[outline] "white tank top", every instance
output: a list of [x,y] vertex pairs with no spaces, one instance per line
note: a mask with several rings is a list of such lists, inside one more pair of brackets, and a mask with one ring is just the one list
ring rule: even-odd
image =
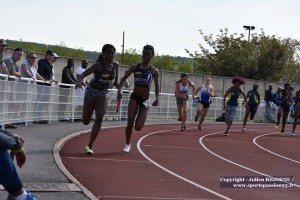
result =
[[189,92],[189,85],[188,82],[186,86],[181,85],[183,84],[181,82],[179,88],[179,93],[184,93],[184,94]]

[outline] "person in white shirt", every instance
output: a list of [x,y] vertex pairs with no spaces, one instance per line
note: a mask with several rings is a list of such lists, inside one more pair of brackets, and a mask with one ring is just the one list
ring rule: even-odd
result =
[[[76,71],[76,77],[78,81],[79,76],[85,71],[88,65],[88,61],[86,60],[82,60],[82,62],[81,66],[78,67]],[[89,85],[88,84],[88,83],[85,77],[82,82],[83,86]]]
[[[45,80],[42,76],[41,77],[37,71],[37,68],[35,64],[37,58],[35,53],[31,52],[28,55],[28,56],[27,60],[24,60],[21,66],[20,71],[21,77],[28,78],[32,78],[34,80],[41,80],[45,81]],[[21,81],[24,82],[28,82],[26,81]]]

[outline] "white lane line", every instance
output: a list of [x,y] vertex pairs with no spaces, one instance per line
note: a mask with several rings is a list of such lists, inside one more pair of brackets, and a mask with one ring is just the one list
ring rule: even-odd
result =
[[175,146],[177,147],[173,146],[167,146],[153,145],[142,145],[145,147],[151,147],[164,148],[168,148],[179,149],[194,150],[203,150],[199,148],[191,148],[185,147],[181,147]]
[[150,165],[150,162],[146,161],[130,160],[126,160],[114,159],[108,159],[94,158],[88,157],[90,158],[76,157],[65,157],[69,159],[80,160],[89,160],[104,161],[108,161],[121,162],[125,162],[140,163],[149,163]]
[[210,193],[227,200],[230,200],[230,198],[223,195],[212,190],[208,188],[198,184],[177,174],[166,168],[162,166],[153,160],[145,154],[141,148],[141,144],[142,140],[149,136],[154,134],[166,132],[173,131],[178,131],[178,129],[172,129],[170,130],[165,130],[153,132],[146,135],[141,138],[140,139],[137,144],[138,151],[150,162],[161,169],[170,174],[186,182],[204,190]]
[[[221,132],[216,132],[212,133],[202,136],[199,140],[199,142],[204,149],[213,155],[225,161],[242,168],[255,173],[268,177],[273,178],[275,177],[269,176],[271,175],[265,174],[263,173],[247,167],[232,161],[221,156],[215,153],[209,149],[203,144],[203,140],[206,136],[213,135],[219,133],[224,133],[224,131],[219,131]],[[294,184],[292,185],[299,188],[300,188],[300,185]],[[225,136],[223,137],[227,137],[229,136]]]
[[256,137],[253,139],[253,143],[260,148],[272,154],[282,158],[293,162],[298,163],[300,164],[300,161],[295,160],[284,156],[271,151],[265,148],[258,144],[257,144],[256,140],[260,138],[261,137],[265,136],[266,135],[271,135],[276,133],[267,133],[269,134],[264,134]]
[[142,200],[140,199],[153,200],[207,200],[205,199],[198,199],[182,198],[171,198],[167,197],[169,198],[157,197],[137,197],[121,196],[109,196],[105,195],[107,196],[101,196],[101,198],[119,199],[135,199]]

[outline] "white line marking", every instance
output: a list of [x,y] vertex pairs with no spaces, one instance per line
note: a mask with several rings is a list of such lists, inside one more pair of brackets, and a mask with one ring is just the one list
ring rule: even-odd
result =
[[196,183],[179,175],[164,167],[160,165],[149,157],[143,152],[141,148],[141,144],[142,140],[151,135],[159,133],[171,131],[177,130],[179,129],[172,129],[170,130],[165,130],[153,132],[146,135],[141,138],[140,139],[137,144],[137,147],[139,151],[148,161],[152,163],[156,166],[168,173],[186,182],[204,190],[210,193],[227,200],[230,200],[230,198],[225,196],[210,189]]
[[92,160],[103,161],[107,161],[122,162],[126,162],[141,163],[149,163],[151,162],[144,161],[128,160],[112,159],[108,159],[94,158],[88,157],[90,158],[76,157],[65,157],[67,158],[77,160]]
[[300,161],[294,160],[290,158],[284,156],[271,151],[265,148],[258,144],[257,144],[256,140],[259,138],[264,136],[267,135],[276,134],[274,133],[267,133],[269,134],[264,134],[256,137],[253,139],[253,143],[260,148],[272,154],[285,159],[293,162],[298,163],[300,164]]
[[169,198],[157,197],[137,197],[121,196],[109,196],[105,195],[107,196],[101,196],[101,198],[109,198],[124,199],[139,199],[154,200],[205,200],[203,199],[198,199],[182,198],[171,198],[167,197]]
[[195,150],[203,150],[199,148],[194,148],[182,147],[168,146],[153,145],[142,145],[146,147],[150,147],[165,148],[169,148],[180,149]]
[[[273,178],[275,178],[271,176],[255,170],[242,165],[225,158],[215,153],[209,149],[203,144],[203,140],[206,136],[213,135],[219,133],[224,133],[224,131],[219,131],[221,132],[216,132],[212,133],[202,136],[199,140],[199,142],[203,148],[213,155],[219,158],[232,164],[247,170],[267,177]],[[294,184],[292,185],[295,186],[299,188],[300,188],[300,185]],[[227,135],[226,137],[228,137]]]

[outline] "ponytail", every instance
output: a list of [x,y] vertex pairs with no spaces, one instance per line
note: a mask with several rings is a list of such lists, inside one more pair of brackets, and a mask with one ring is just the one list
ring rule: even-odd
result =
[[100,53],[96,61],[97,62],[103,62],[104,60],[104,58],[103,53]]

